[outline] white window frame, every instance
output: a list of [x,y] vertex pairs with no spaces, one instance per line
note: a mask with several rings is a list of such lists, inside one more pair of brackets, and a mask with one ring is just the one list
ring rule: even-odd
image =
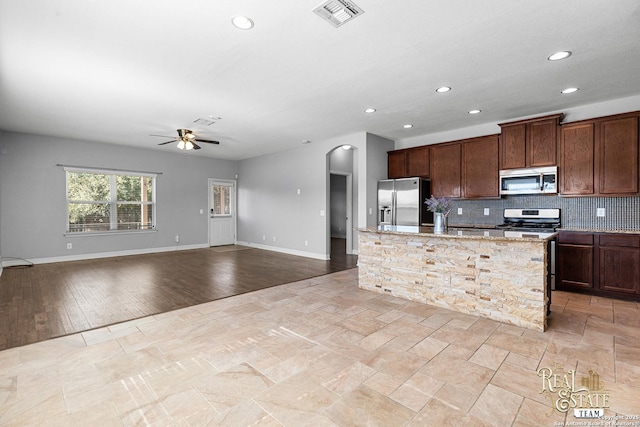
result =
[[[157,201],[156,194],[156,190],[157,173],[147,172],[140,172],[123,170],[91,168],[74,167],[64,166],[65,175],[66,229],[65,235],[74,236],[78,236],[108,234],[143,233],[148,232],[155,232],[157,223],[156,212],[157,214],[156,205]],[[88,173],[108,175],[110,180],[110,193],[115,200],[94,201],[90,200],[84,201],[74,201],[77,202],[86,203],[109,204],[110,210],[110,219],[109,230],[93,231],[70,231],[69,215],[70,213],[69,207],[71,202],[69,198],[68,177],[67,172]],[[138,176],[151,178],[152,182],[152,201],[148,204],[152,210],[152,222],[149,229],[131,230],[118,230],[117,215],[117,204],[140,204],[140,202],[120,201],[117,200],[117,193],[116,176]]]

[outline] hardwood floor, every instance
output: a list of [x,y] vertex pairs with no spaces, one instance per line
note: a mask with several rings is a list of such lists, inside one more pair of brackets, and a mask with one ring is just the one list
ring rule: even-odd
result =
[[228,246],[203,249],[36,265],[30,268],[5,268],[0,279],[0,350],[24,345],[52,338],[190,306],[231,296],[356,267],[357,256],[345,254],[344,239],[332,239],[332,253],[330,262],[240,246]]

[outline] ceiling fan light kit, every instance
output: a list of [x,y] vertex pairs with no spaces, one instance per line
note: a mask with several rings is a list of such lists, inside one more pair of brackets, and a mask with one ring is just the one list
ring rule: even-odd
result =
[[[170,143],[177,142],[177,148],[181,150],[191,150],[193,149],[198,150],[202,148],[195,141],[200,142],[218,145],[221,143],[219,141],[211,140],[207,140],[198,138],[190,129],[181,129],[177,129],[178,137],[172,139],[172,140],[160,143],[157,145],[165,145]],[[152,135],[150,136],[155,136],[166,137],[161,135]]]

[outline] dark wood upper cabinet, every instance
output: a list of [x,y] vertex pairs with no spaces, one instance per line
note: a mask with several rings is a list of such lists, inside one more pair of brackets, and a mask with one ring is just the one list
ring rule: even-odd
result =
[[638,143],[638,116],[600,121],[600,130],[599,152],[600,156],[599,193],[604,194],[635,194],[639,192]]
[[500,141],[501,146],[500,167],[502,169],[522,168],[526,166],[526,150],[525,146],[526,134],[526,124],[521,124],[502,127]]
[[562,113],[538,118],[500,124],[501,129],[500,146],[500,169],[509,169],[531,167],[553,166],[557,164],[556,154],[557,150],[557,131],[559,123],[563,116]]
[[462,144],[462,166],[463,196],[466,198],[483,198],[500,197],[499,190],[499,164],[498,160],[499,144],[498,134],[490,136],[466,140]]
[[407,177],[406,150],[401,150],[395,151],[388,152],[388,178],[391,179],[402,178]]
[[405,178],[410,177],[415,177],[428,178],[430,174],[430,150],[428,146],[420,146],[418,147],[398,150],[388,152],[388,171],[387,175],[389,179]]
[[559,148],[559,161],[560,193],[564,196],[619,196],[637,195],[640,191],[640,180],[639,113],[637,112],[565,124],[561,125]]
[[595,144],[594,123],[582,123],[576,124],[563,125],[560,136],[560,162],[559,169],[560,193],[564,195],[585,195],[594,194],[595,190],[594,182],[595,152]]
[[406,154],[407,170],[408,177],[417,177],[428,178],[430,175],[430,153],[429,146],[421,146],[419,147],[409,149]]
[[431,163],[430,167],[431,177],[431,190],[433,194],[438,197],[444,197],[459,198],[462,196],[461,185],[461,142],[439,144],[431,146]]

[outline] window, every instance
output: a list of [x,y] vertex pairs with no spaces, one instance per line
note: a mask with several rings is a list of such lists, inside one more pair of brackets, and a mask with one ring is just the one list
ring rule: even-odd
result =
[[67,228],[67,233],[82,233],[124,231],[133,230],[155,230],[155,174],[70,168],[65,168],[68,215]]
[[214,216],[229,216],[232,214],[231,209],[231,192],[233,188],[232,184],[226,183],[215,183],[213,186],[213,212],[212,212]]

